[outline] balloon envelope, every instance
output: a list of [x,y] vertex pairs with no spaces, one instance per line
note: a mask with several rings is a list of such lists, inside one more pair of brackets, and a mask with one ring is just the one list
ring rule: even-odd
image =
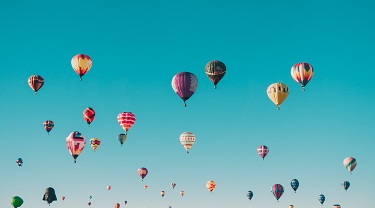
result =
[[114,208],[120,208],[120,204],[118,203],[117,202],[114,206]]
[[224,63],[220,61],[216,60],[215,60],[208,62],[205,67],[205,72],[208,77],[213,84],[214,84],[214,88],[216,89],[216,86],[224,76],[226,72],[226,67]]
[[33,75],[28,78],[28,83],[30,87],[34,92],[35,95],[39,89],[44,85],[44,81],[43,77],[42,77],[38,75]]
[[291,182],[291,186],[294,191],[296,192],[297,188],[298,190],[299,185],[299,181],[297,179],[293,179]]
[[111,186],[107,186],[107,190],[111,190]]
[[83,54],[77,54],[72,58],[71,63],[72,67],[77,74],[79,75],[80,79],[81,81],[83,76],[90,70],[92,66],[92,62],[91,58],[87,55]]
[[194,134],[191,132],[183,132],[180,136],[180,142],[185,149],[188,154],[189,152],[189,151],[192,146],[195,142],[196,139]]
[[248,191],[246,195],[249,200],[251,200],[253,196],[253,192],[252,191]]
[[160,193],[162,197],[164,197],[165,193],[164,191],[160,191],[162,192]]
[[352,172],[355,168],[357,166],[357,162],[355,158],[351,157],[348,157],[344,159],[343,164],[346,169],[350,172]]
[[302,89],[303,92],[304,90],[304,88],[311,79],[313,77],[314,71],[313,67],[308,63],[304,62],[299,63],[295,64],[294,64],[291,69],[291,75],[294,80],[301,85]]
[[54,126],[54,122],[50,120],[48,120],[43,123],[44,128],[47,132],[49,135],[49,133],[52,129]]
[[341,184],[341,185],[346,191],[350,186],[350,182],[348,181],[343,181]]
[[134,114],[130,112],[120,112],[122,113],[118,114],[117,118],[119,125],[125,130],[126,134],[128,130],[132,127],[136,120],[136,118]]
[[172,182],[171,185],[172,189],[174,189],[176,185],[177,184]]
[[49,187],[45,190],[42,200],[47,202],[49,204],[53,202],[53,201],[57,201],[57,196],[56,198],[55,190],[51,187]]
[[96,116],[94,109],[93,109],[90,107],[86,108],[83,112],[83,117],[85,121],[86,121],[89,126],[94,119],[95,119],[95,114]]
[[98,138],[91,138],[90,141],[90,145],[93,149],[95,151],[101,143],[100,139]]
[[257,150],[259,156],[264,160],[265,156],[268,154],[269,150],[267,146],[263,145],[262,145],[258,147]]
[[277,202],[282,195],[283,195],[284,191],[284,189],[282,185],[280,184],[274,184],[272,188],[273,195],[274,195],[277,200]]
[[18,196],[15,196],[11,198],[11,204],[14,208],[18,208],[18,207],[22,206],[23,202],[23,199],[22,198]]
[[198,86],[198,80],[196,76],[192,73],[188,72],[181,72],[177,74],[172,78],[172,87],[175,92],[184,102],[184,106],[186,106],[186,102],[195,92]]
[[23,164],[23,162],[22,158],[18,158],[16,161],[17,164],[20,168]]
[[142,179],[142,180],[147,176],[148,172],[147,168],[143,167],[139,168],[137,172],[138,174]]
[[319,202],[323,205],[323,204],[325,201],[325,196],[322,194],[321,193],[318,197]]
[[206,188],[211,192],[215,189],[216,185],[216,183],[214,181],[210,180],[206,182]]
[[84,148],[86,142],[84,136],[79,132],[77,131],[73,131],[75,132],[70,133],[66,139],[66,146],[69,152],[72,156],[74,158],[74,162],[76,163],[76,159],[80,154]]
[[127,137],[127,135],[125,134],[119,134],[118,137],[118,141],[120,142],[121,146],[122,146],[125,141]]
[[340,208],[342,207],[338,204],[335,204],[331,207],[334,208]]
[[269,98],[277,107],[277,109],[280,109],[280,105],[284,102],[287,97],[288,97],[289,91],[288,87],[285,84],[281,83],[272,83],[267,89],[267,94]]

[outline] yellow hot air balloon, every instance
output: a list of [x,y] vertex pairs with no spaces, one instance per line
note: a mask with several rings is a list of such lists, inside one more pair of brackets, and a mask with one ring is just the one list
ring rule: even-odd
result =
[[74,70],[79,76],[81,81],[82,81],[82,76],[86,74],[91,68],[92,64],[92,60],[91,59],[88,55],[82,54],[77,54],[72,58],[71,63],[72,67]]
[[94,150],[95,151],[97,149],[101,142],[99,138],[91,138],[90,141],[90,145]]
[[280,109],[280,105],[284,102],[287,97],[288,97],[289,91],[288,87],[285,84],[281,83],[272,83],[267,89],[267,94],[271,101],[276,105],[278,110]]
[[214,181],[210,180],[206,182],[206,187],[212,194],[212,192],[215,188],[216,187],[216,183]]

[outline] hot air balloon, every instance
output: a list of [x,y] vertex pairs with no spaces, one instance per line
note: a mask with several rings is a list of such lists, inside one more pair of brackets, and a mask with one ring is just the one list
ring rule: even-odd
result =
[[350,182],[348,181],[343,181],[341,184],[342,187],[347,191],[347,190],[350,186]]
[[118,203],[117,202],[114,206],[114,208],[120,208],[120,204]]
[[212,192],[215,188],[216,187],[216,183],[214,181],[210,180],[206,182],[206,187],[212,194]]
[[351,157],[348,157],[344,159],[343,164],[346,169],[351,173],[355,168],[357,164],[357,162],[355,158]]
[[196,90],[198,86],[198,81],[197,77],[193,74],[189,72],[181,72],[177,74],[172,78],[172,87],[176,94],[183,100],[184,104],[185,108],[186,106],[186,101],[193,95]]
[[86,142],[84,137],[80,132],[76,131],[75,131],[68,135],[68,136],[66,139],[66,146],[68,150],[74,159],[74,163],[76,163],[76,159],[80,154],[84,148]]
[[292,188],[295,192],[296,193],[297,188],[298,190],[299,185],[299,181],[297,179],[293,179],[291,182],[291,186]]
[[325,200],[325,196],[322,194],[321,193],[318,197],[318,199],[322,206],[323,206],[323,204]]
[[191,132],[183,132],[180,136],[180,141],[182,145],[185,149],[188,154],[189,152],[189,150],[195,142],[196,139],[194,134]]
[[140,167],[142,168],[139,168],[137,172],[138,172],[138,175],[142,178],[142,182],[143,180],[146,176],[148,174],[148,170],[144,167]]
[[268,154],[269,150],[267,146],[263,145],[262,145],[258,147],[257,150],[259,156],[264,160],[265,156]]
[[334,208],[340,208],[342,207],[338,204],[335,204],[331,207]]
[[61,199],[64,200],[65,200],[65,196],[62,196]]
[[128,204],[127,203],[127,201],[124,201],[124,205]]
[[289,205],[289,208],[294,208],[294,206],[293,205]]
[[92,199],[92,196],[89,196],[89,199]]
[[253,196],[253,192],[252,191],[248,191],[247,193],[247,197],[250,201],[251,200]]
[[107,190],[111,190],[111,186],[109,186],[111,185],[107,186]]
[[216,86],[219,82],[224,76],[226,72],[226,67],[224,63],[220,61],[216,60],[214,60],[209,62],[208,62],[205,67],[205,72],[208,77],[213,84],[214,84],[214,88],[216,89]]
[[164,191],[160,191],[162,192],[160,193],[162,197],[164,197],[165,193]]
[[91,206],[91,202],[88,202],[88,206]]
[[180,191],[180,194],[183,198],[184,194],[184,191]]
[[172,189],[174,189],[176,185],[177,184],[172,182],[171,185]]
[[313,77],[314,71],[313,67],[308,63],[304,62],[302,62],[300,63],[294,64],[291,69],[291,75],[294,80],[301,85],[302,91],[306,90],[304,88],[311,79]]
[[90,57],[88,55],[82,54],[78,54],[74,56],[71,61],[71,64],[74,70],[79,76],[81,81],[82,81],[82,76],[84,76],[90,69],[92,65],[92,61]]
[[147,189],[149,187],[146,185],[144,185],[144,189]]
[[47,132],[49,135],[49,133],[52,129],[54,126],[54,122],[50,120],[48,120],[43,123],[44,128]]
[[280,197],[281,197],[284,192],[284,189],[282,185],[280,184],[274,184],[272,188],[273,195],[274,195],[277,200],[278,201]]
[[267,89],[267,94],[271,101],[276,105],[278,110],[280,109],[280,105],[284,102],[287,97],[289,93],[289,89],[288,88],[285,84],[281,83],[272,83]]
[[92,107],[87,107],[83,112],[83,117],[85,121],[86,121],[89,126],[90,126],[91,122],[93,121],[95,117],[95,113],[94,109],[90,108]]
[[120,126],[124,129],[126,133],[125,133],[126,135],[128,131],[132,126],[135,123],[136,119],[135,115],[133,113],[129,112],[122,112],[118,115],[117,119]]
[[33,75],[28,78],[28,83],[30,87],[34,92],[34,94],[37,94],[37,91],[44,85],[44,81],[43,77],[42,77],[38,75]]
[[98,138],[91,138],[90,141],[90,145],[93,149],[95,151],[101,143],[100,139]]
[[23,162],[22,158],[18,158],[16,161],[17,165],[20,167],[22,167],[23,163]]
[[48,187],[45,191],[44,195],[43,196],[42,200],[47,202],[50,205],[53,201],[57,201],[57,197],[56,196],[55,191],[52,187]]
[[22,198],[18,196],[15,196],[11,198],[11,204],[14,208],[18,208],[18,207],[22,206],[23,202],[23,199]]
[[118,136],[118,140],[121,144],[121,147],[125,141],[127,137],[127,135],[125,134],[119,134]]

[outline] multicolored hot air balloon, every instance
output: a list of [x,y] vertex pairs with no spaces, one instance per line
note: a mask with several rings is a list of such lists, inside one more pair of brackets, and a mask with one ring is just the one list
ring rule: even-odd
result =
[[299,181],[297,179],[293,179],[290,184],[292,188],[295,192],[296,193],[297,188],[298,190],[299,185]]
[[176,94],[183,100],[184,104],[185,108],[186,106],[186,102],[195,92],[198,86],[198,80],[196,76],[192,73],[188,72],[181,72],[177,74],[172,78],[172,87]]
[[121,146],[122,146],[125,141],[127,137],[127,135],[125,134],[119,134],[118,137],[118,141],[120,142]]
[[273,194],[277,200],[277,202],[282,195],[283,195],[284,191],[284,189],[282,185],[280,184],[275,184],[272,186],[272,190]]
[[219,82],[224,76],[226,72],[226,67],[224,63],[220,61],[216,60],[214,60],[209,62],[208,62],[205,67],[205,72],[208,77],[213,84],[214,84],[214,88],[216,89],[216,86]]
[[206,187],[212,194],[212,192],[215,188],[216,187],[216,183],[214,181],[210,180],[206,182]]
[[183,132],[180,136],[180,141],[182,145],[185,149],[188,154],[189,152],[189,150],[195,142],[196,139],[194,134],[191,132]]
[[355,158],[351,157],[348,157],[344,159],[343,164],[346,169],[351,173],[355,168],[357,164],[357,162]]
[[350,182],[348,181],[343,181],[341,184],[342,187],[347,191],[347,190],[350,186]]
[[287,97],[288,97],[289,91],[288,87],[285,84],[281,83],[272,83],[267,89],[267,94],[270,100],[276,105],[278,110],[280,109],[280,105],[284,102]]
[[18,207],[22,206],[23,202],[23,199],[22,198],[18,196],[15,196],[11,198],[11,204],[14,208],[18,208]]
[[321,193],[318,197],[318,199],[322,206],[323,206],[323,204],[325,201],[325,196],[322,194]]
[[71,61],[71,64],[74,70],[79,76],[81,81],[82,81],[82,76],[83,76],[90,70],[92,66],[92,62],[91,58],[87,55],[83,54],[78,54],[74,56]]
[[127,134],[128,130],[132,127],[136,120],[136,118],[134,114],[130,112],[121,112],[117,117],[118,122],[120,126],[124,129],[126,133],[124,134]]
[[334,208],[340,208],[342,207],[338,204],[335,204],[331,207]]
[[16,161],[17,165],[20,167],[22,167],[23,163],[23,162],[22,158],[18,158]]
[[176,185],[176,183],[172,182],[171,185],[172,189],[174,189]]
[[262,145],[258,147],[257,150],[259,156],[264,160],[265,156],[268,154],[269,150],[267,146],[263,145]]
[[45,130],[46,130],[48,134],[49,136],[49,133],[52,129],[54,126],[54,122],[50,120],[48,120],[44,122],[43,125]]
[[66,146],[68,150],[74,159],[74,163],[76,163],[76,159],[80,154],[83,151],[86,141],[84,137],[80,132],[76,131],[75,131],[68,135],[68,136],[66,139]]
[[90,141],[90,145],[93,149],[95,151],[101,143],[100,139],[98,138],[91,138]]
[[30,87],[34,92],[35,96],[36,95],[38,90],[44,85],[44,80],[42,76],[37,75],[33,75],[28,78],[28,83]]
[[249,200],[250,200],[250,202],[253,197],[253,192],[252,191],[248,191],[246,195]]
[[120,208],[120,204],[118,203],[117,202],[114,206],[114,208]]
[[165,194],[165,191],[161,191],[161,193],[160,193],[163,198]]
[[147,176],[148,172],[148,170],[144,167],[140,167],[142,168],[139,168],[137,172],[138,172],[138,174],[142,179],[143,182],[143,179]]
[[184,194],[184,191],[180,191],[180,194],[183,198]]
[[302,62],[300,63],[294,64],[291,69],[291,75],[294,80],[301,85],[302,89],[302,91],[306,91],[305,90],[304,88],[311,79],[313,77],[314,71],[313,67],[308,63],[304,62]]
[[83,112],[83,117],[85,121],[86,121],[89,126],[90,126],[91,123],[94,119],[96,114],[95,113],[94,109],[90,108],[92,107],[87,107]]
[[52,187],[48,187],[45,191],[44,195],[43,196],[42,200],[47,202],[50,205],[53,201],[57,201],[57,197],[56,196],[55,191]]
[[107,190],[111,190],[111,186],[109,185],[105,188],[107,188]]

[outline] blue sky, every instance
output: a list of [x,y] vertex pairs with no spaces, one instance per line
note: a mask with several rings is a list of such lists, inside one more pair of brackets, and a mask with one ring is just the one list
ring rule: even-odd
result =
[[[325,208],[337,203],[343,207],[358,207],[370,205],[372,177],[375,173],[374,163],[373,116],[375,100],[372,82],[375,74],[373,63],[375,4],[371,1],[236,1],[146,1],[129,3],[118,1],[70,1],[52,2],[43,0],[38,2],[0,1],[1,88],[1,169],[0,206],[10,208],[9,199],[16,194],[25,200],[23,207],[37,207],[48,206],[41,198],[46,187],[54,187],[59,200],[50,207],[84,207],[91,200],[91,207],[109,207],[127,200],[127,207],[141,208],[236,207],[287,207],[290,203],[297,207],[311,208],[320,206],[317,198],[320,193],[326,196]],[[183,101],[172,91],[171,78],[180,71],[188,71],[197,75],[199,83],[197,91],[187,102],[187,107],[183,107]],[[75,164],[65,145],[65,138],[73,131],[80,131],[88,140],[93,137],[101,138],[102,144],[94,153],[88,143]],[[304,93],[290,75],[290,69],[293,64],[304,61],[313,65],[315,74]],[[228,71],[216,90],[203,72],[205,64],[216,59],[225,63]],[[267,97],[266,88],[273,82],[282,82],[290,88],[290,94],[279,110]],[[70,65],[71,57],[79,53],[90,55],[94,65],[81,82]],[[137,118],[122,148],[117,140],[117,135],[124,132],[115,119],[121,111],[132,111]],[[185,131],[195,132],[197,140],[187,156],[179,141],[179,135]],[[45,84],[36,96],[27,84],[27,78],[34,74],[44,76]],[[354,156],[359,163],[351,175],[342,165],[343,158]],[[82,112],[87,107],[95,108],[96,117],[89,128],[83,119]],[[278,202],[270,192],[271,186],[276,183],[283,184],[285,192]],[[266,145],[271,150],[263,162],[256,153],[258,145]],[[55,127],[48,136],[42,125],[45,120],[54,120]],[[143,182],[136,174],[139,167],[148,167],[149,173]],[[210,194],[205,185],[206,180],[214,180],[218,187]],[[300,181],[300,187],[295,194],[289,183],[294,177]],[[346,193],[340,185],[344,179],[352,184]],[[25,165],[19,169],[14,161],[21,156]],[[250,203],[246,197],[247,190],[253,190],[254,196]],[[177,184],[173,191],[170,186],[171,181]],[[186,191],[183,198],[178,195],[181,190]],[[110,191],[105,190],[107,185],[113,186]],[[142,189],[145,184],[150,187],[146,190]],[[165,197],[159,195],[164,189]]]

